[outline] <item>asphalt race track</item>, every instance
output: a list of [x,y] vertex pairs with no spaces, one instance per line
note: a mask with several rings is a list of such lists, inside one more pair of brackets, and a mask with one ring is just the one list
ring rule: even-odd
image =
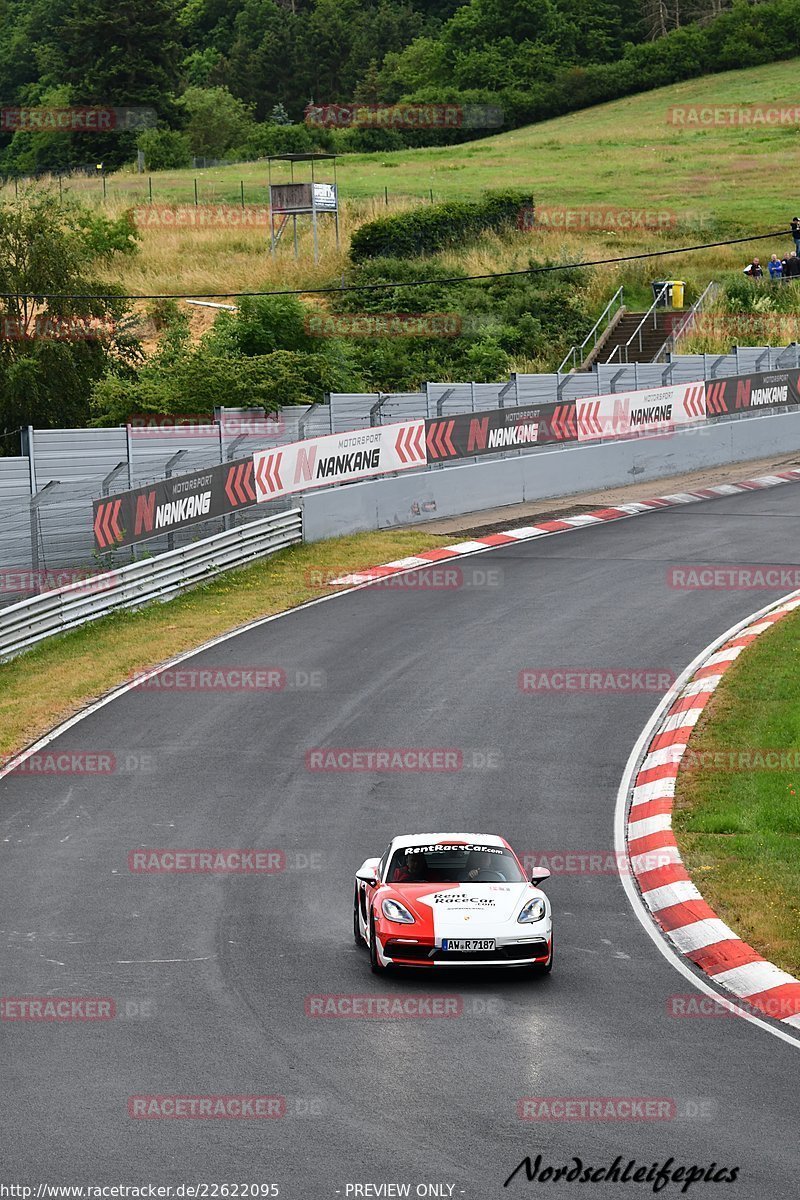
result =
[[[440,590],[366,588],[261,625],[187,661],[186,668],[272,666],[316,673],[325,686],[260,693],[133,690],[68,729],[49,749],[112,752],[119,765],[113,776],[44,776],[17,771],[0,781],[2,995],[112,997],[119,1015],[105,1022],[0,1022],[4,1086],[0,1121],[4,1175],[21,1183],[278,1183],[281,1196],[316,1199],[393,1193],[352,1189],[357,1184],[434,1184],[453,1197],[653,1195],[652,1184],[527,1183],[522,1170],[505,1190],[502,1184],[527,1153],[547,1164],[609,1165],[615,1159],[740,1168],[735,1183],[694,1183],[690,1197],[791,1200],[799,1179],[797,1049],[741,1019],[677,1018],[668,1014],[669,997],[693,990],[643,931],[615,874],[562,874],[547,884],[556,911],[556,966],[549,979],[439,973],[375,979],[351,936],[353,871],[397,832],[496,831],[522,852],[612,852],[614,802],[625,762],[659,694],[521,694],[516,680],[522,668],[647,668],[678,673],[714,636],[785,591],[677,591],[667,585],[667,569],[676,563],[796,563],[800,486],[787,485],[493,550],[457,563],[474,585]],[[267,875],[137,874],[128,870],[128,853],[140,847],[277,849],[286,855],[286,869]],[[306,750],[321,747],[458,747],[465,768],[447,773],[316,772],[305,769]],[[150,1094],[285,1096],[281,1119],[133,1119],[127,1098]],[[668,1120],[521,1120],[520,1098],[567,1097],[668,1097],[674,1114]],[[305,1015],[307,996],[460,996],[460,1015],[452,1018],[317,1018]],[[658,1194],[681,1196],[678,1182]]]

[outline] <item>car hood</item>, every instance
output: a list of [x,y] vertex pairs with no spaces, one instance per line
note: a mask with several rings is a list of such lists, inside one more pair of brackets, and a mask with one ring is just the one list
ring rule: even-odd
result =
[[527,900],[544,894],[527,882],[503,884],[499,883],[457,884],[439,886],[428,884],[395,885],[392,889],[395,895],[422,915],[432,912],[436,928],[457,928],[467,935],[471,928],[515,921],[522,906]]

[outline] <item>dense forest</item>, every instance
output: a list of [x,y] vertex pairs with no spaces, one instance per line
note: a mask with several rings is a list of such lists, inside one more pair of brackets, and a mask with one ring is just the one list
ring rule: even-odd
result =
[[134,158],[137,146],[145,151],[149,168],[189,165],[192,157],[254,159],[270,152],[316,148],[379,149],[476,136],[475,130],[316,130],[303,123],[308,104],[393,103],[402,100],[500,105],[507,128],[682,78],[794,55],[800,42],[800,0],[767,0],[760,4],[722,0],[375,0],[126,0],[0,0],[0,92],[4,106],[137,106],[156,110],[157,127],[138,134],[32,131],[0,123],[0,171],[9,174],[59,169],[100,159],[108,170]]

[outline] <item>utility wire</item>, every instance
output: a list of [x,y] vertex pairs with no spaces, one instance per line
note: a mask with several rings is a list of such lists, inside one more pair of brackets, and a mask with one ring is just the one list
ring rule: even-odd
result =
[[789,231],[780,231],[715,242],[609,258],[527,268],[518,270],[452,277],[381,283],[358,284],[311,288],[307,287],[266,291],[153,294],[149,295],[111,293],[107,294],[37,293],[0,292],[0,299],[51,300],[136,300],[226,299],[298,295],[331,294],[359,291],[370,291],[499,279],[541,274],[635,261],[645,259],[697,252],[704,250],[768,239],[774,239],[785,236]]

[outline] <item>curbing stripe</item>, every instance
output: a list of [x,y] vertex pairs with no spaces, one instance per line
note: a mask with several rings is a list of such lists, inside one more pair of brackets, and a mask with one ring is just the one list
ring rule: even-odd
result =
[[[665,933],[677,951],[716,984],[746,1003],[749,1007],[783,1023],[800,1029],[800,982],[751,948],[714,913],[688,875],[676,846],[671,819],[677,772],[690,743],[691,731],[726,670],[758,636],[800,605],[800,592],[745,620],[722,644],[713,643],[706,654],[695,661],[694,670],[650,732],[629,787],[625,839],[631,871],[654,922]],[[775,477],[769,476],[748,482],[755,487],[773,486]]]
[[[681,507],[685,505],[769,487],[800,481],[800,469],[791,469],[783,472],[729,484],[723,484],[660,496],[645,500],[598,509],[586,514],[548,520],[532,526],[523,526],[422,553],[414,560],[416,565],[459,556],[513,542],[566,533],[592,524],[631,518],[668,507]],[[328,582],[330,586],[353,586],[371,577],[366,574],[345,575]],[[398,563],[383,564],[388,573],[408,569]]]

